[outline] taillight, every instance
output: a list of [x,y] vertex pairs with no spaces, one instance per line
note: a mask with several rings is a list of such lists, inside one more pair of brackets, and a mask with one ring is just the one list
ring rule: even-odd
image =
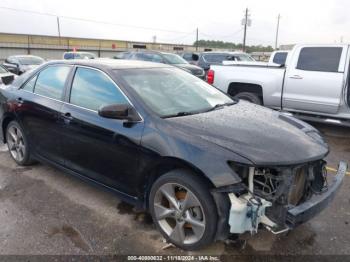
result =
[[214,83],[214,77],[215,73],[214,71],[210,69],[209,71],[208,69],[207,76],[207,83],[212,84]]

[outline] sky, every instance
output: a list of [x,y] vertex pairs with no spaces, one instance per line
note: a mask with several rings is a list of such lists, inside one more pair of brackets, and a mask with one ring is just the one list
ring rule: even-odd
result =
[[[252,24],[247,31],[247,45],[270,45],[274,47],[278,13],[281,15],[279,37],[278,44],[315,43],[329,43],[350,42],[350,17],[348,13],[350,6],[349,0],[251,0],[178,0],[174,1],[160,0],[122,0],[89,0],[0,0],[0,32],[58,36],[57,21],[57,15],[60,22],[61,36],[123,40],[152,42],[155,35],[158,42],[185,44],[193,44],[196,38],[196,27],[199,31],[199,39],[218,40],[230,42],[241,43],[243,38],[243,29],[241,22],[244,15],[245,7],[249,9],[250,17]],[[53,15],[48,15],[3,9],[1,7],[26,10]],[[91,22],[87,20],[99,21],[104,23]]]

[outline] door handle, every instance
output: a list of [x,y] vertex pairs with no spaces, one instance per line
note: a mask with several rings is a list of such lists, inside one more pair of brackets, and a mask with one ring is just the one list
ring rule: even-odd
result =
[[290,76],[289,78],[294,79],[303,79],[303,77],[299,75],[292,75],[294,76]]

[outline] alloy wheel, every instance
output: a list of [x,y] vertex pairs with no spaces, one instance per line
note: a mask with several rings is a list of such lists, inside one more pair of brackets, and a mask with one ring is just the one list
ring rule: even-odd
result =
[[25,145],[23,135],[19,128],[15,126],[10,126],[7,132],[7,141],[9,150],[12,156],[16,161],[21,162],[25,157]]
[[202,237],[205,231],[206,225],[204,212],[199,200],[191,190],[181,185],[174,183],[165,183],[156,192],[154,200],[154,211],[157,222],[162,229],[173,242],[184,244],[193,244],[199,241]]

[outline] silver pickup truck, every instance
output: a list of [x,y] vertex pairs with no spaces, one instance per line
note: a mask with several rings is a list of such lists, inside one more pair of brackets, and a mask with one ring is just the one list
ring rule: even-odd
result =
[[218,65],[212,66],[208,72],[207,80],[216,87],[234,97],[245,100],[268,107],[289,112],[300,118],[307,120],[350,126],[350,111],[349,70],[350,51],[349,45],[341,44],[336,44],[332,45],[296,45],[293,50],[289,52],[285,65],[278,66],[268,65]]

